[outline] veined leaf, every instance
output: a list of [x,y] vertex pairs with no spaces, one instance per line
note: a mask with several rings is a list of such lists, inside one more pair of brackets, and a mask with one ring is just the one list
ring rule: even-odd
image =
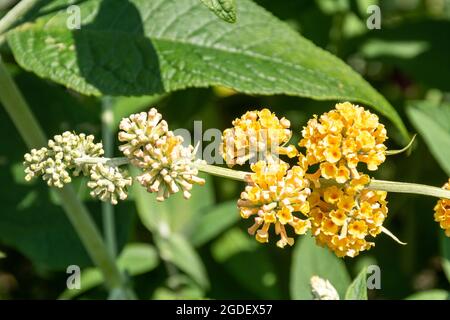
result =
[[411,121],[425,141],[431,152],[444,171],[450,176],[450,105],[435,106],[428,102],[424,101],[418,101],[411,104],[407,109],[407,113]]
[[201,0],[204,5],[206,6],[220,18],[225,21],[231,23],[237,22],[236,21],[236,7],[235,0]]
[[311,277],[315,275],[331,282],[338,292],[341,298],[345,296],[346,290],[350,283],[350,278],[343,261],[337,257],[330,251],[317,245],[314,240],[310,235],[306,235],[298,239],[294,249],[291,271],[290,292],[293,299],[309,300],[314,298],[311,292],[310,281]]
[[280,94],[308,97],[320,100],[348,100],[369,105],[390,119],[407,139],[407,132],[400,117],[390,104],[357,73],[335,56],[317,47],[265,10],[249,0],[239,0],[239,20],[232,24],[225,24],[205,9],[200,0],[134,0],[130,1],[98,0],[87,0],[79,4],[82,26],[78,29],[71,30],[66,26],[70,18],[65,0],[52,1],[52,6],[61,5],[61,10],[46,13],[45,6],[32,22],[26,23],[8,33],[8,42],[19,64],[26,69],[87,95],[147,95],[163,93],[188,87],[207,87],[213,85],[222,85],[244,93],[269,95]]

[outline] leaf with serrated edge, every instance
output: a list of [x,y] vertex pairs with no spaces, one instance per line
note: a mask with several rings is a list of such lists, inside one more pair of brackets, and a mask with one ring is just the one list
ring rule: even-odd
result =
[[375,90],[358,74],[338,58],[314,45],[261,7],[248,0],[240,0],[239,5],[239,18],[236,23],[226,24],[206,10],[200,0],[154,0],[112,1],[88,0],[80,3],[82,27],[73,31],[67,28],[68,15],[65,0],[52,1],[52,9],[59,4],[63,7],[58,11],[52,10],[47,14],[44,6],[39,16],[8,33],[7,39],[16,59],[20,65],[44,78],[48,78],[82,93],[92,95],[147,95],[168,92],[189,87],[207,87],[213,85],[222,85],[244,93],[265,95],[282,94],[307,97],[320,100],[347,100],[369,105],[390,119],[407,139],[407,132],[401,119],[388,101]]

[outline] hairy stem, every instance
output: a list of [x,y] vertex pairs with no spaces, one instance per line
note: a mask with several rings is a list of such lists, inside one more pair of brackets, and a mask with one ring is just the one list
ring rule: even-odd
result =
[[[385,191],[390,192],[425,195],[440,198],[450,199],[450,190],[447,190],[437,187],[419,184],[402,182],[371,179],[371,181],[366,188],[373,190]],[[212,175],[231,179],[241,181],[246,181],[246,177],[252,173],[250,172],[240,171],[207,164],[199,164],[197,166],[198,170]],[[121,165],[129,163],[128,158],[114,158],[110,159],[106,158],[78,158],[75,162],[84,163],[88,163],[92,164],[97,163],[108,163],[116,165]],[[338,185],[340,184],[332,180],[320,179],[322,184],[326,186]]]
[[206,164],[199,164],[198,166],[198,170],[212,175],[231,179],[241,181],[245,181],[246,176],[250,175],[252,173],[248,172],[235,170]]
[[123,157],[109,158],[101,157],[103,158],[91,157],[84,157],[75,159],[76,164],[104,164],[110,166],[118,166],[125,165],[130,163],[128,159],[129,158]]
[[392,181],[378,180],[372,179],[367,189],[380,190],[389,192],[413,194],[433,196],[433,197],[450,199],[450,190],[446,190],[438,187],[431,186],[419,184],[402,182]]
[[[126,287],[126,280],[119,270],[113,258],[109,253],[95,224],[84,205],[77,197],[71,185],[67,185],[62,189],[57,189],[56,193],[68,218],[71,222],[93,262],[99,268],[103,275],[105,283],[110,290],[122,290],[124,297],[133,297]],[[47,144],[47,140],[43,131],[31,111],[29,107],[8,71],[0,56],[0,83],[2,84],[0,88],[0,101],[11,118],[20,134],[30,148],[42,146]]]

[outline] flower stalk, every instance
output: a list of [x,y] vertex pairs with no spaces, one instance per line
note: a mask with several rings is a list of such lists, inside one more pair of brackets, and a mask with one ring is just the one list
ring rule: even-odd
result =
[[[446,199],[450,199],[450,190],[446,190],[441,188],[427,185],[412,183],[393,181],[371,179],[370,183],[365,187],[371,190],[375,190],[399,193],[414,194],[423,195]],[[208,164],[198,164],[197,166],[198,170],[219,177],[240,181],[246,181],[246,176],[250,175],[252,172],[240,171]],[[74,161],[80,163],[93,164],[100,163],[114,165],[118,166],[128,164],[129,160],[123,157],[111,158],[103,158],[87,157],[85,158],[79,158]],[[331,179],[320,179],[321,184],[328,186],[339,184]]]
[[[94,263],[102,273],[106,285],[110,291],[121,291],[121,298],[134,298],[134,294],[126,287],[126,280],[124,276],[119,270],[113,258],[107,249],[95,224],[84,205],[78,198],[72,186],[66,185],[64,188],[55,190],[56,193],[68,218],[74,227],[83,244]],[[45,145],[47,140],[42,129],[32,113],[28,105],[8,71],[0,56],[0,82],[2,85],[0,89],[0,101],[11,118],[20,134],[27,145],[31,148]]]

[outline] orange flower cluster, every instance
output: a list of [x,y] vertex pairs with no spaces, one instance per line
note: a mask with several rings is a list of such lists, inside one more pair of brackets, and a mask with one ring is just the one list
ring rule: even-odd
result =
[[[445,230],[445,232],[446,236],[450,237],[450,200],[448,199],[440,199],[434,208],[435,213],[434,216],[436,222],[439,222],[441,228]],[[448,181],[443,187],[444,189],[449,190],[450,190],[450,177]]]
[[321,176],[327,179],[333,179],[342,184],[353,176],[358,178],[357,166],[359,162],[366,163],[369,170],[376,170],[380,164],[384,162],[386,157],[386,147],[383,142],[387,139],[385,126],[378,122],[378,117],[361,107],[356,106],[348,102],[336,104],[335,110],[325,113],[318,118],[316,116],[307,123],[302,132],[303,139],[300,141],[299,145],[306,148],[306,156],[308,164],[312,165],[320,163]]
[[340,257],[346,256],[355,257],[361,251],[368,250],[375,244],[366,240],[368,236],[376,237],[382,230],[382,225],[388,213],[386,198],[387,193],[383,191],[374,191],[363,188],[370,180],[367,175],[361,175],[361,178],[353,180],[344,186],[338,186],[334,185],[317,189],[312,193],[308,200],[310,204],[311,208],[309,215],[312,225],[312,233],[316,238],[317,243],[322,246],[326,245]]
[[[281,234],[281,239],[276,243],[280,248],[294,243],[294,239],[287,236],[285,226],[290,225],[297,234],[303,234],[310,229],[318,244],[329,247],[339,257],[347,256],[354,257],[362,251],[370,249],[375,244],[367,240],[368,236],[375,237],[383,230],[382,225],[387,215],[386,192],[369,190],[365,188],[370,182],[369,176],[357,171],[358,162],[364,162],[369,170],[376,170],[386,157],[386,147],[383,142],[387,139],[385,127],[378,122],[378,117],[361,107],[345,102],[336,105],[335,109],[309,121],[302,131],[303,138],[298,145],[307,149],[305,154],[300,153],[295,147],[291,146],[284,153],[291,157],[298,156],[298,164],[290,168],[288,164],[277,158],[270,157],[251,165],[252,173],[247,185],[238,202],[238,207],[243,218],[255,217],[255,224],[248,230],[261,243],[268,243],[270,226],[274,223],[276,234]],[[234,127],[224,131],[222,149],[223,156],[229,165],[242,164],[254,156],[251,150],[252,142],[256,142],[255,133],[262,128],[272,134],[266,135],[266,141],[277,140],[275,145],[279,148],[287,144],[291,135],[288,121],[283,118],[280,120],[266,108],[260,111],[251,111],[233,122]],[[272,144],[257,144],[257,151],[267,155],[274,149]],[[311,165],[320,165],[315,173],[307,173]]]
[[240,118],[236,119],[232,122],[234,127],[224,130],[222,137],[222,142],[220,147],[221,153],[227,165],[232,166],[236,164],[241,165],[250,159],[254,158],[261,155],[267,160],[274,159],[280,154],[284,154],[294,158],[297,154],[297,149],[292,145],[285,147],[284,145],[288,142],[292,135],[289,120],[284,118],[278,119],[275,114],[266,109],[259,111],[250,111],[246,113]]
[[307,199],[310,194],[309,184],[307,180],[303,178],[305,173],[304,169],[298,165],[291,168],[284,162],[274,163],[267,163],[263,160],[251,165],[252,172],[249,184],[247,185],[238,202],[241,216],[246,219],[254,215],[255,224],[248,229],[250,235],[254,235],[259,242],[264,243],[268,242],[269,238],[269,230],[272,223],[275,227],[275,233],[280,235],[280,239],[277,243],[277,246],[283,248],[288,244],[292,246],[294,242],[293,238],[287,236],[286,226],[290,226],[296,234],[303,234],[311,227],[309,219],[300,219],[305,216],[309,211],[309,204]]

